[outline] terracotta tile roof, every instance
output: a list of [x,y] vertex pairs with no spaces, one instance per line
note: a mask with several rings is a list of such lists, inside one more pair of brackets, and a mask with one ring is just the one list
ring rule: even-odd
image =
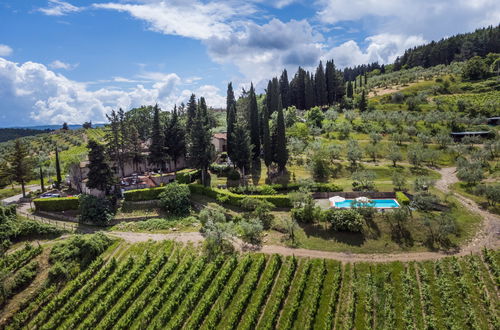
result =
[[213,136],[214,138],[227,140],[227,133],[215,133]]

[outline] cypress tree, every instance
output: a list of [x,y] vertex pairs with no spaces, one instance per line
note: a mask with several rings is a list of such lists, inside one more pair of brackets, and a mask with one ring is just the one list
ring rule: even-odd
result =
[[313,86],[313,80],[309,72],[305,75],[305,109],[309,109],[313,107],[315,104],[314,96],[315,94]]
[[232,82],[229,82],[227,89],[226,106],[226,120],[228,123],[229,119],[229,111],[232,105],[233,106],[236,108],[236,101],[232,85]]
[[262,144],[263,142],[263,152],[264,160],[265,164],[268,169],[268,173],[269,171],[269,167],[271,166],[273,158],[273,149],[272,145],[269,125],[269,121],[267,111],[267,107],[265,106],[263,110],[264,116],[263,115],[264,120],[262,121],[263,139]]
[[113,178],[113,174],[107,162],[107,161],[103,146],[92,140],[90,140],[87,146],[90,150],[88,155],[89,163],[89,169],[87,187],[91,189],[97,189],[105,192],[106,195],[108,195],[110,191],[112,185],[114,181]]
[[149,162],[160,167],[162,170],[164,166],[165,155],[164,150],[164,138],[162,132],[160,120],[160,110],[157,103],[154,108],[154,114],[152,130],[151,143],[149,147]]
[[296,91],[295,89],[296,97],[296,108],[304,110],[306,107],[305,97],[306,89],[305,83],[306,81],[306,74],[305,70],[300,67],[299,68],[295,78],[295,85]]
[[260,155],[260,144],[259,123],[259,119],[257,102],[254,88],[252,82],[249,94],[248,110],[249,114],[250,141],[252,148],[252,156],[254,160],[258,159]]
[[61,170],[59,156],[58,149],[56,145],[55,152],[56,171],[56,188],[59,189],[60,189],[61,181],[62,183]]
[[176,106],[175,106],[165,134],[165,145],[167,154],[174,163],[174,173],[177,169],[177,159],[182,156],[185,155],[186,151],[185,133],[183,128],[179,120]]
[[346,93],[345,85],[343,75],[341,71],[337,70],[336,73],[336,78],[337,86],[334,97],[335,97],[335,102],[340,102],[343,98]]
[[191,135],[189,149],[189,153],[191,161],[194,167],[202,171],[202,182],[206,187],[209,183],[208,180],[208,168],[212,159],[212,154],[211,133],[207,124],[207,120],[204,116],[205,114],[202,108],[198,108],[191,132]]
[[349,80],[347,83],[347,87],[346,96],[349,98],[353,98],[353,86],[351,81]]
[[228,109],[227,114],[228,121],[227,122],[227,152],[230,159],[234,158],[233,157],[233,145],[234,145],[233,141],[234,131],[236,123],[236,105],[232,103]]
[[44,178],[43,173],[42,167],[40,164],[39,168],[40,182],[40,184],[42,193],[45,192]]
[[276,133],[277,137],[276,140],[277,144],[276,149],[276,162],[278,166],[278,170],[282,173],[284,173],[288,159],[288,156],[286,140],[285,124],[283,110],[280,102],[278,109],[277,123],[276,128]]
[[361,95],[361,97],[359,103],[359,108],[361,112],[366,111],[367,109],[367,102],[365,92],[365,91],[363,88]]
[[233,161],[239,169],[241,171],[244,182],[246,185],[246,179],[245,177],[249,170],[252,154],[252,147],[248,130],[247,125],[241,122],[237,122],[235,127],[234,134],[234,140]]
[[285,109],[291,106],[291,95],[290,86],[286,69],[284,69],[280,77],[279,83],[281,99],[282,100],[282,104]]
[[187,115],[186,126],[186,130],[188,133],[192,130],[193,123],[196,117],[197,103],[195,94],[191,94],[190,98],[187,105]]
[[321,106],[327,105],[328,103],[328,95],[326,85],[326,80],[325,73],[324,71],[322,62],[320,60],[320,63],[316,71],[315,80],[317,100],[317,104]]
[[328,104],[333,104],[336,100],[337,99],[336,95],[338,87],[338,84],[336,71],[335,66],[333,60],[329,60],[331,61],[327,61],[326,68],[326,80],[327,90],[328,100]]

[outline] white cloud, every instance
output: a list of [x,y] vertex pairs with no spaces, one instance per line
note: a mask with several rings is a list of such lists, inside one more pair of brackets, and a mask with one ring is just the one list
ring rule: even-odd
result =
[[71,70],[77,67],[78,67],[79,64],[72,64],[63,62],[59,60],[55,60],[49,64],[49,67],[53,69],[58,69]]
[[[19,64],[0,58],[0,98],[6,110],[2,109],[2,119],[7,125],[12,126],[19,123],[22,118],[30,118],[31,123],[59,124],[63,122],[74,123],[80,123],[90,120],[96,122],[105,121],[105,114],[114,109],[120,108],[129,109],[137,106],[157,103],[164,109],[171,109],[175,103],[186,102],[191,92],[180,91],[179,86],[181,78],[173,73],[165,74],[148,88],[141,84],[128,89],[120,89],[107,87],[96,90],[89,90],[87,84],[74,81],[52,71],[42,64],[31,62]],[[212,86],[203,86],[194,92],[199,96],[205,96],[210,106],[219,106],[225,102],[224,97],[218,95],[219,90]]]
[[39,8],[38,10],[46,15],[51,16],[63,16],[72,13],[81,11],[84,8],[78,7],[77,7],[67,2],[62,1],[58,0],[49,0],[48,3],[48,7],[46,8]]
[[385,63],[391,63],[407,49],[425,43],[425,41],[422,36],[407,36],[395,34],[380,34],[364,39],[368,44],[364,52],[355,41],[351,40],[329,50],[322,56],[324,60],[333,58],[338,66],[343,67],[370,63],[374,62]]
[[369,18],[370,29],[377,34],[386,33],[396,33],[408,35],[417,35],[421,34],[427,39],[436,39],[462,32],[467,32],[476,28],[491,24],[496,25],[500,16],[500,3],[496,0],[458,0],[454,1],[446,0],[361,0],[319,0],[315,3],[320,7],[316,17],[323,23],[332,24],[344,21],[357,21]]
[[1,44],[0,45],[0,56],[9,56],[11,55],[13,51],[12,48],[7,45]]
[[247,23],[242,31],[225,38],[217,37],[204,41],[208,48],[208,52],[213,59],[220,63],[231,63],[237,66],[242,74],[258,83],[281,71],[285,67],[296,69],[298,65],[305,66],[317,65],[321,52],[323,36],[317,33],[306,20],[283,22],[277,19],[273,19],[262,26],[255,23]]
[[195,0],[187,0],[183,1],[175,0],[151,0],[133,4],[117,3],[105,3],[92,5],[96,8],[115,10],[128,13],[135,18],[148,22],[150,30],[166,34],[187,37],[202,40],[218,36],[227,36],[231,34],[233,30],[229,22],[240,16],[253,13],[254,9],[250,6],[240,2],[238,6],[234,6],[229,2],[210,2],[206,3]]

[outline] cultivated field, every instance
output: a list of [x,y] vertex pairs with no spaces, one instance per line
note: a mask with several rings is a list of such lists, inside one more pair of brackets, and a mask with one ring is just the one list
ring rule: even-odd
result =
[[462,328],[493,329],[499,326],[499,312],[498,287],[500,283],[500,253],[489,250],[480,255],[413,263],[368,263],[342,264],[334,260],[310,259],[252,254],[216,258],[210,261],[199,255],[194,248],[182,247],[170,242],[137,244],[117,248],[105,258],[98,258],[83,272],[59,290],[54,284],[42,287],[8,323],[7,328],[70,329],[181,329],[291,329],[353,329],[375,328],[380,329],[425,329]]

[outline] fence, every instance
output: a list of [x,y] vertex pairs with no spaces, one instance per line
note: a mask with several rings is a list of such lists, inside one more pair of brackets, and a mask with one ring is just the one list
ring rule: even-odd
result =
[[31,214],[23,214],[25,213],[21,214],[28,219],[48,224],[58,227],[70,232],[75,233],[79,232],[78,225],[77,223],[68,223],[47,218],[41,217]]
[[318,199],[326,199],[335,196],[339,196],[348,199],[354,199],[360,197],[367,197],[373,199],[395,199],[396,197],[395,192],[360,192],[354,191],[356,192],[319,192],[313,193],[313,198]]

